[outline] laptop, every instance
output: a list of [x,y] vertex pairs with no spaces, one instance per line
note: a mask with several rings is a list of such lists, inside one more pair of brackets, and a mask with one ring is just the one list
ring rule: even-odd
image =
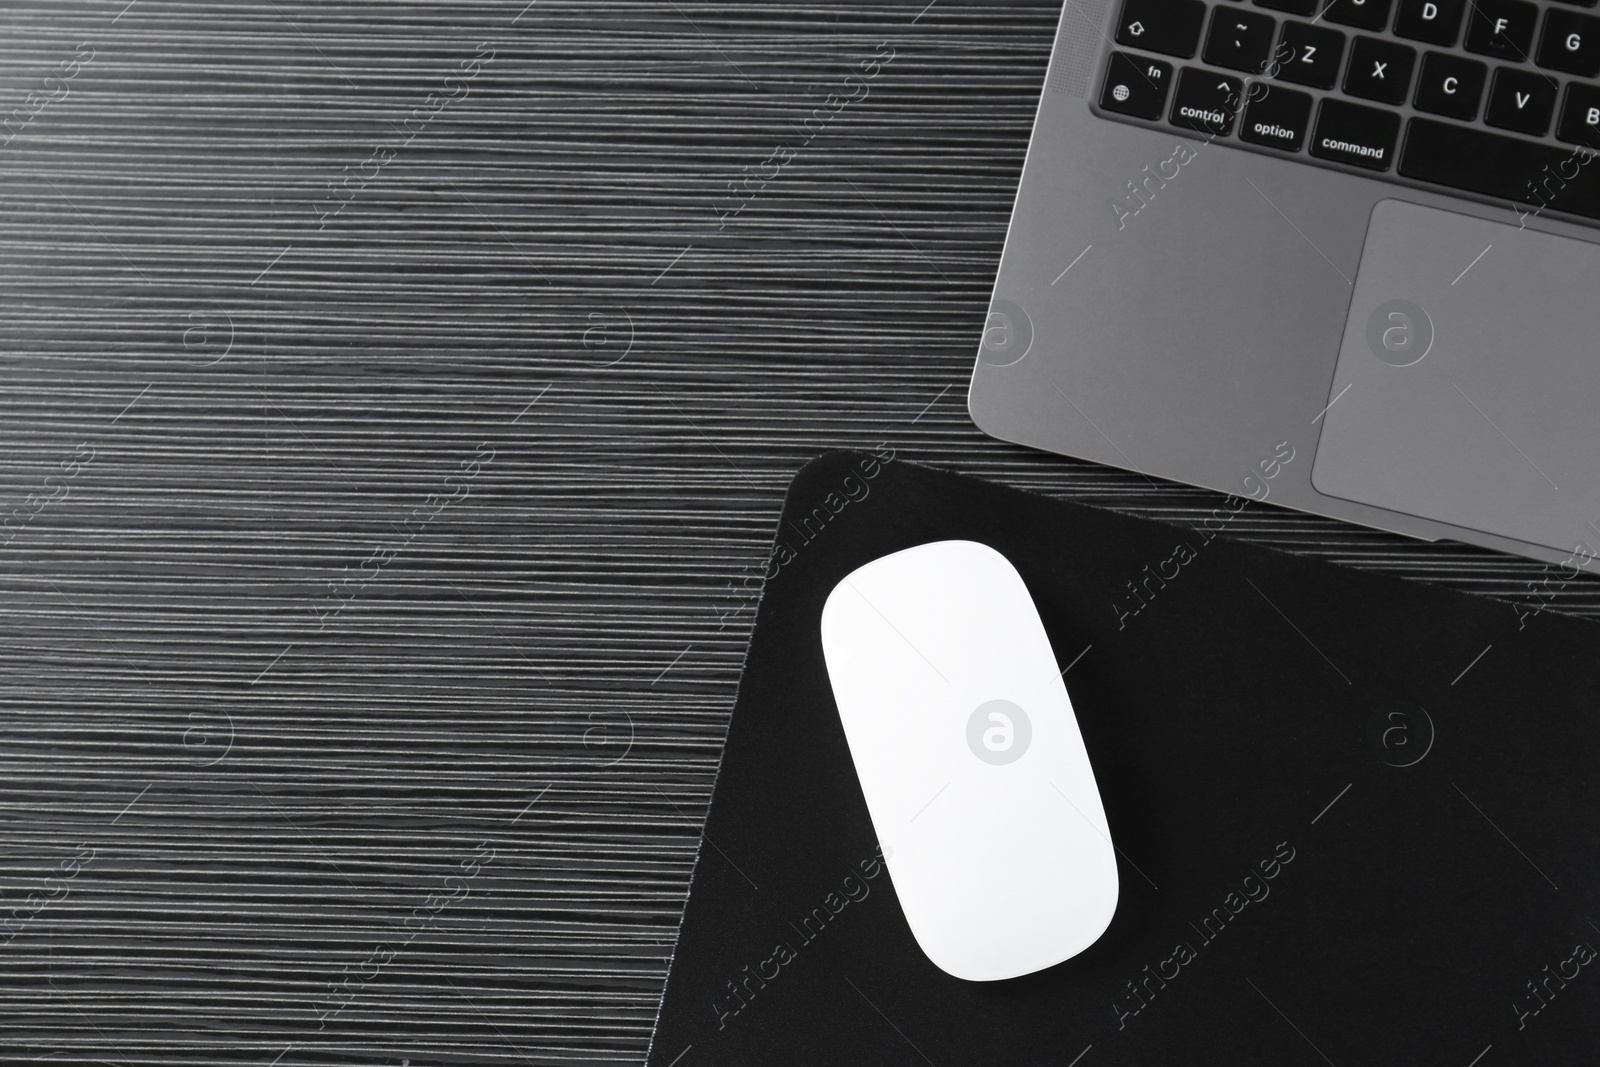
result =
[[1600,22],[1593,0],[1069,0],[1063,12],[969,392],[969,412],[983,431],[1013,442],[1429,540],[1447,539],[1581,568],[1600,552]]

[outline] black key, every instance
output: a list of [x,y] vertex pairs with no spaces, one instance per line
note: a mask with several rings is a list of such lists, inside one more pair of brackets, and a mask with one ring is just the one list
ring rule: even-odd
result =
[[1573,4],[1584,7],[1594,7],[1599,0],[1564,0],[1564,2]]
[[1261,74],[1269,59],[1276,23],[1272,17],[1238,8],[1218,6],[1214,11],[1203,54],[1205,63],[1251,73]]
[[1442,46],[1454,45],[1458,33],[1466,0],[1400,0],[1393,29],[1396,35]]
[[1240,79],[1190,67],[1181,69],[1169,120],[1174,125],[1218,136],[1225,136],[1232,131],[1234,119],[1243,105],[1243,84]]
[[1487,124],[1535,136],[1542,136],[1548,130],[1557,95],[1556,87],[1552,79],[1532,71],[1501,67],[1496,69],[1484,117]]
[[1357,36],[1352,48],[1351,61],[1344,80],[1344,91],[1351,95],[1390,104],[1401,104],[1406,98],[1416,54],[1415,49],[1392,42]]
[[1600,166],[1581,166],[1574,150],[1514,139],[1473,127],[1449,125],[1422,118],[1411,119],[1398,170],[1407,177],[1500,198],[1532,204],[1600,219]]
[[1206,9],[1202,0],[1125,0],[1115,35],[1117,42],[1127,46],[1185,58],[1194,56],[1199,40]]
[[1400,117],[1396,114],[1329,98],[1322,101],[1309,151],[1317,157],[1379,171],[1388,170],[1391,164],[1400,127]]
[[1559,9],[1551,9],[1546,18],[1544,31],[1538,50],[1537,62],[1541,66],[1590,77],[1600,73],[1600,19]]
[[1303,16],[1312,16],[1315,12],[1320,0],[1252,0],[1256,5],[1283,12]]
[[1239,133],[1240,138],[1245,141],[1293,152],[1298,151],[1304,144],[1309,124],[1313,98],[1308,94],[1279,87],[1271,87],[1265,94],[1248,102]]
[[1569,83],[1557,127],[1556,136],[1562,141],[1600,149],[1600,88],[1578,83]]
[[1323,15],[1327,21],[1370,31],[1381,31],[1386,27],[1393,0],[1331,0]]
[[1162,61],[1132,57],[1120,52],[1112,52],[1100,101],[1101,107],[1109,111],[1152,120],[1158,120],[1163,112],[1171,79],[1172,67]]
[[1279,46],[1275,55],[1279,65],[1277,77],[1294,83],[1325,89],[1332,88],[1336,80],[1346,38],[1338,31],[1291,21],[1284,23]]
[[1476,118],[1487,75],[1486,64],[1461,57],[1430,51],[1424,55],[1414,102],[1416,109],[1466,121]]
[[1471,51],[1515,61],[1528,61],[1539,8],[1526,0],[1474,0],[1469,13],[1465,47]]

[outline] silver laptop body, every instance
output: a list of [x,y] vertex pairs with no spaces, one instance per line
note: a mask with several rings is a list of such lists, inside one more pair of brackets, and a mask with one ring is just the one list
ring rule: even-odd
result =
[[1271,5],[1200,0],[1070,0],[1061,20],[970,390],[969,411],[982,430],[1008,441],[1414,536],[1452,539],[1556,563],[1600,556],[1600,161],[1600,21],[1594,10],[1553,0],[1389,0],[1332,0],[1271,0]]

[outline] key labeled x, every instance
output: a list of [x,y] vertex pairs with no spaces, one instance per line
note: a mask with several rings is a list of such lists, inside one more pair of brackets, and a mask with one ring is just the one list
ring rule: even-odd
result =
[[1412,49],[1396,44],[1358,36],[1353,46],[1351,62],[1345,81],[1345,90],[1352,95],[1391,104],[1401,103],[1410,84],[1416,56]]

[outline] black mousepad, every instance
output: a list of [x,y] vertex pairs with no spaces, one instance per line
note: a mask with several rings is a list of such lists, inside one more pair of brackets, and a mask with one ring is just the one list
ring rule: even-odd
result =
[[[652,1067],[730,1064],[1078,1065],[1193,1063],[1505,1065],[1574,1062],[1600,1046],[1600,899],[1600,630],[1591,623],[1235,542],[1225,532],[1245,498],[1227,498],[1198,531],[1169,526],[910,465],[887,453],[823,455],[798,474],[785,505],[649,1059]],[[1064,673],[1119,853],[1120,901],[1108,931],[1080,956],[1024,979],[975,984],[941,973],[915,945],[882,864],[828,683],[818,632],[823,601],[842,576],[874,558],[924,542],[957,538],[986,542],[1013,561],[1034,597]],[[1270,493],[1269,470],[1310,459],[1283,451],[1240,489]],[[1582,556],[1552,580],[1585,571]]]

